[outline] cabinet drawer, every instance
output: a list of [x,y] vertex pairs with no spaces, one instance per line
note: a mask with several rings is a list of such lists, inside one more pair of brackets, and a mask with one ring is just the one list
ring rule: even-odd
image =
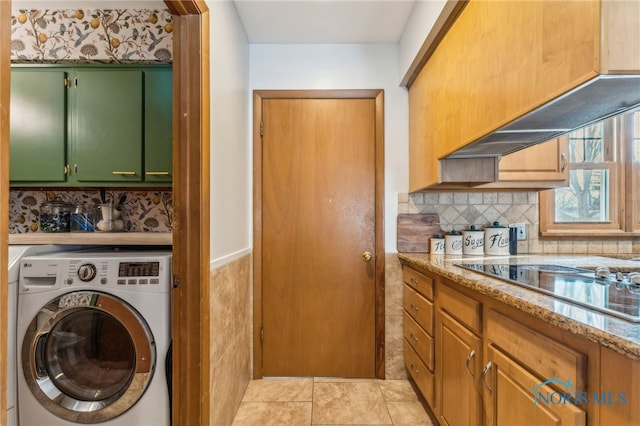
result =
[[446,285],[439,285],[438,290],[438,298],[440,308],[446,311],[452,316],[469,328],[479,334],[481,330],[481,303],[457,291]]
[[404,308],[417,322],[426,332],[433,336],[433,326],[434,322],[433,309],[433,303],[423,297],[406,284],[404,287]]
[[403,271],[403,278],[404,282],[411,286],[418,292],[428,299],[433,301],[433,279],[409,267],[404,266]]
[[429,370],[434,371],[434,342],[432,337],[427,334],[409,314],[405,311],[404,316],[404,337],[406,339],[429,369]]
[[486,336],[491,342],[538,376],[540,379],[561,378],[565,380],[569,379],[577,391],[584,391],[586,387],[586,356],[560,343],[534,331],[494,311],[490,310],[487,314],[487,321]]
[[404,352],[405,366],[408,372],[415,382],[426,401],[430,407],[434,407],[434,375],[429,371],[408,342],[405,339],[404,344]]

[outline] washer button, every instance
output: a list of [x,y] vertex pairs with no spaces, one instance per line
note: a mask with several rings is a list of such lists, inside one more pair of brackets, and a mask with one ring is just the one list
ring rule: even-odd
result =
[[77,274],[81,281],[86,282],[90,281],[94,279],[97,273],[97,269],[96,269],[95,265],[94,265],[90,263],[85,263],[78,268]]
[[137,280],[135,279],[129,279],[128,282],[128,284],[133,285],[137,284]]
[[67,278],[66,283],[70,285],[73,284],[73,278]]

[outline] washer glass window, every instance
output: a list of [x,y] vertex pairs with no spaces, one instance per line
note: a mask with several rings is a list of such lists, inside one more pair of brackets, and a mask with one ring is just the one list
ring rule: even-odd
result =
[[25,333],[22,349],[22,368],[27,385],[37,400],[48,410],[61,418],[80,423],[98,423],[114,418],[131,408],[144,393],[153,375],[156,359],[155,341],[147,323],[133,307],[123,300],[110,294],[93,291],[74,291],[54,299],[44,306],[32,320]]
[[66,395],[85,401],[92,401],[121,396],[126,390],[134,376],[136,363],[134,344],[129,334],[117,319],[103,311],[82,309],[64,317],[54,325],[43,344],[44,364],[54,385]]

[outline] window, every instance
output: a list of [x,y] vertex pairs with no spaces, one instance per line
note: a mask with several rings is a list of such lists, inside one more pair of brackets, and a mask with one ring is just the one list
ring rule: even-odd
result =
[[640,232],[640,152],[640,109],[638,109],[571,132],[569,138],[568,187],[545,191],[540,193],[540,230],[543,235],[572,236],[595,236],[632,235]]

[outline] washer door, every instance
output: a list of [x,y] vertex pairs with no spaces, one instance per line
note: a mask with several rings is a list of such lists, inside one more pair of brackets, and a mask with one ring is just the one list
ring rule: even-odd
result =
[[152,377],[156,361],[155,343],[151,331],[146,322],[132,306],[115,296],[100,292],[88,291],[69,292],[53,300],[43,307],[31,322],[25,334],[22,347],[22,367],[27,384],[36,398],[46,409],[63,419],[79,423],[91,423],[102,422],[116,417],[131,408],[144,393]]

